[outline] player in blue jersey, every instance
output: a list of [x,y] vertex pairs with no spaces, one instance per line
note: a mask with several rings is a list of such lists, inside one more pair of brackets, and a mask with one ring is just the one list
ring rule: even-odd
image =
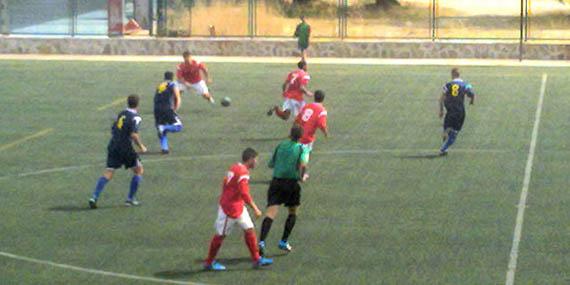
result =
[[177,85],[173,80],[174,76],[173,72],[165,72],[163,82],[159,84],[156,90],[154,98],[154,110],[155,122],[161,146],[161,150],[162,154],[169,154],[169,148],[167,134],[169,132],[175,133],[181,131],[183,127],[182,123],[176,112],[179,108],[181,104],[181,98],[179,89]]
[[112,137],[108,145],[107,167],[103,174],[98,180],[95,189],[89,202],[90,209],[97,209],[97,202],[105,186],[112,178],[115,170],[123,167],[133,169],[134,175],[131,181],[130,188],[125,204],[128,206],[138,206],[139,202],[135,198],[139,185],[142,180],[143,168],[139,157],[133,146],[133,142],[143,153],[147,150],[140,138],[138,133],[139,125],[142,120],[138,113],[139,95],[130,95],[127,99],[128,108],[118,114],[116,121],[112,124]]
[[443,126],[443,143],[440,149],[440,155],[447,155],[448,149],[455,141],[459,132],[461,131],[465,118],[465,109],[464,104],[465,96],[470,97],[470,105],[474,105],[475,94],[472,85],[466,82],[460,78],[460,74],[458,68],[453,68],[451,72],[452,80],[443,86],[443,94],[442,94],[439,101],[439,117],[443,119],[445,107],[445,116]]

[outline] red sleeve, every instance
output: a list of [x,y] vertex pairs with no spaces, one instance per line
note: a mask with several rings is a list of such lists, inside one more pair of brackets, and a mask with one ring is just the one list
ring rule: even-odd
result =
[[248,179],[242,179],[239,183],[238,185],[241,196],[245,203],[249,205],[252,201],[252,198],[249,192],[249,186]]
[[309,83],[310,79],[310,75],[309,74],[305,74],[301,79],[300,77],[300,85],[305,86]]
[[181,77],[183,80],[183,69],[182,65],[178,65],[177,68],[176,76],[180,79]]
[[327,126],[327,118],[326,111],[324,111],[319,115],[318,122],[318,127],[322,129],[325,129]]
[[200,63],[199,65],[199,69],[204,70],[205,72],[206,68],[206,65],[204,63]]

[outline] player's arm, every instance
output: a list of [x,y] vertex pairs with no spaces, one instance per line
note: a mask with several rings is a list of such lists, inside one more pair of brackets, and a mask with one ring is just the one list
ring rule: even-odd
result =
[[319,128],[323,133],[326,138],[328,138],[329,134],[327,123],[327,117],[328,116],[324,115],[319,118]]
[[132,134],[131,132],[131,137],[134,143],[140,150],[143,153],[147,152],[147,148],[146,147],[142,142],[138,133],[137,132],[133,132]]
[[444,105],[445,93],[442,93],[442,94],[439,99],[439,117],[442,118],[444,114]]
[[179,88],[176,86],[173,87],[173,92],[175,96],[174,97],[174,111],[177,111],[181,105],[181,97]]
[[474,105],[475,97],[475,92],[474,94],[473,88],[471,84],[469,84],[466,86],[467,92],[466,91],[467,96],[470,98],[470,105]]
[[208,70],[205,65],[201,65],[200,67],[200,71],[199,71],[201,75],[205,80],[208,84],[210,84],[212,83],[212,79],[208,71]]
[[262,213],[252,198],[249,192],[249,182],[248,184],[249,177],[245,178],[246,177],[241,177],[240,180],[238,184],[238,188],[241,196],[244,201],[244,203],[250,207],[254,212],[255,217],[257,218],[261,217]]
[[280,147],[278,146],[274,151],[274,152],[271,158],[268,163],[268,167],[270,168],[274,168],[275,164],[275,160],[278,148]]
[[313,92],[309,91],[305,85],[302,85],[301,88],[300,88],[303,93],[307,96],[312,97],[314,96]]
[[289,84],[288,82],[284,82],[282,86],[282,92],[284,92],[288,89],[289,85]]

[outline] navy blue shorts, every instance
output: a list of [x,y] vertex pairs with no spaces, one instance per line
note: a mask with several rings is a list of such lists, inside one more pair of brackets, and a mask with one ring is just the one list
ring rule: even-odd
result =
[[160,110],[162,111],[155,110],[154,114],[155,118],[155,124],[158,125],[169,125],[174,124],[180,121],[178,116],[174,110],[170,109],[171,110]]
[[142,165],[140,159],[139,155],[133,150],[118,150],[110,149],[108,150],[107,163],[107,168],[112,169],[117,169],[123,166],[127,169],[136,167]]
[[456,113],[450,113],[448,112],[445,117],[444,122],[444,130],[451,129],[455,130],[456,131],[461,131],[465,118],[465,114],[464,112]]

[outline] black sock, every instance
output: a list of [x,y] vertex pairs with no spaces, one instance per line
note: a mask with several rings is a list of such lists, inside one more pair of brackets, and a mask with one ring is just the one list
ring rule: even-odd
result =
[[283,241],[287,241],[288,238],[295,224],[296,220],[296,215],[290,213],[286,221],[282,238]]
[[262,225],[260,239],[260,241],[265,241],[266,238],[270,230],[272,223],[273,223],[273,219],[267,217],[263,220]]

